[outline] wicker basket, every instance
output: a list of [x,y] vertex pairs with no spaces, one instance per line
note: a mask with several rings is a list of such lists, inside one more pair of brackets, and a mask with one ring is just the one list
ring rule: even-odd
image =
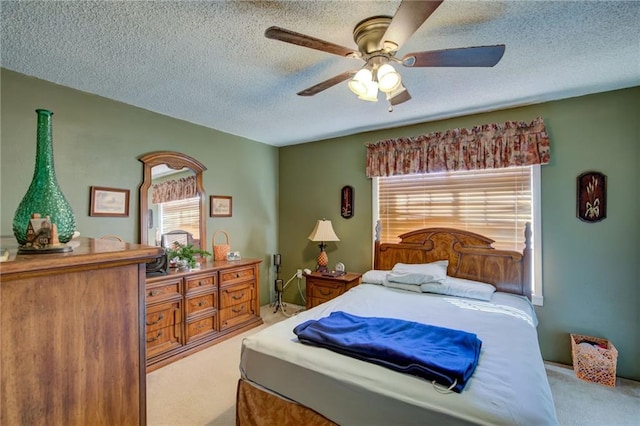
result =
[[[579,379],[600,384],[606,386],[615,387],[616,379],[616,370],[618,351],[610,341],[601,338],[575,334],[570,334],[571,340],[573,367],[576,375]],[[579,344],[587,341],[590,345],[581,345]]]
[[[222,260],[226,261],[230,249],[229,238],[228,234],[224,231],[219,230],[214,232],[212,239],[213,241],[213,254],[214,260]],[[215,238],[218,233],[224,234],[226,240],[226,244],[216,244]]]

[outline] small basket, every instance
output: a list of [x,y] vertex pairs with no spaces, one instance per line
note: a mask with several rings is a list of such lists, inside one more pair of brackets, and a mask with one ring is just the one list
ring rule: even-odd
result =
[[[219,230],[214,232],[212,239],[213,241],[213,254],[214,260],[222,260],[226,261],[230,249],[229,238],[228,234],[224,231]],[[226,238],[226,244],[216,244],[215,240],[218,233],[222,233]]]
[[[616,368],[618,352],[610,341],[601,338],[575,334],[571,334],[571,342],[573,366],[576,376],[582,380],[592,382],[611,387],[615,387],[616,379]],[[589,346],[579,344],[584,342],[589,342]]]

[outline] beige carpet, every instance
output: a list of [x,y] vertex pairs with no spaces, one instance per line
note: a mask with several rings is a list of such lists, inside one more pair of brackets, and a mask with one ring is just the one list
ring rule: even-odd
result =
[[569,366],[546,362],[545,366],[555,403],[558,418],[561,425],[576,425],[585,426],[589,425],[614,426],[640,426],[640,382],[618,378],[614,388],[580,380],[576,378],[573,368]]
[[[274,314],[271,307],[263,306],[260,311],[265,324],[261,326],[157,370],[147,375],[147,418],[149,426],[235,426],[235,395],[239,371],[240,344],[244,337],[286,317],[280,312]],[[618,378],[615,389],[582,381],[576,378],[571,367],[547,362],[546,369],[554,397],[560,425],[596,425],[607,426],[640,425],[640,383]],[[286,311],[291,314],[301,307],[288,305]]]

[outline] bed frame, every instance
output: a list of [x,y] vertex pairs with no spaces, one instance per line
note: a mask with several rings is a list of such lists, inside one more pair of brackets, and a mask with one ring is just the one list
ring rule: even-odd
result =
[[[492,247],[494,240],[471,232],[448,228],[430,228],[413,231],[399,236],[400,243],[380,243],[377,231],[374,252],[374,270],[391,270],[396,263],[428,263],[441,260],[449,260],[447,275],[456,277],[493,284],[498,291],[518,294],[531,298],[530,282],[531,270],[531,229],[528,223],[525,228],[525,246],[523,252],[497,250]],[[296,424],[315,425],[333,425],[336,424],[311,409],[258,388],[240,378],[238,382],[236,404],[236,425],[292,425]]]
[[495,286],[498,291],[523,295],[531,299],[531,233],[530,226],[527,222],[525,229],[525,246],[522,253],[513,251],[497,250],[492,247],[494,240],[471,232],[449,228],[430,228],[413,231],[399,236],[400,243],[379,243],[379,232],[376,236],[374,256],[374,270],[391,270],[396,263],[428,263],[441,260],[449,260],[447,275],[450,276],[489,283]]

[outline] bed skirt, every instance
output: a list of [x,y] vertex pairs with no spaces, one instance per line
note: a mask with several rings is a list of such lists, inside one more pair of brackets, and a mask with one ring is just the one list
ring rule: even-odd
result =
[[336,424],[314,411],[297,403],[280,398],[273,394],[264,391],[255,387],[248,382],[241,379],[238,382],[236,400],[236,426],[248,426],[295,425],[322,426],[335,426]]

